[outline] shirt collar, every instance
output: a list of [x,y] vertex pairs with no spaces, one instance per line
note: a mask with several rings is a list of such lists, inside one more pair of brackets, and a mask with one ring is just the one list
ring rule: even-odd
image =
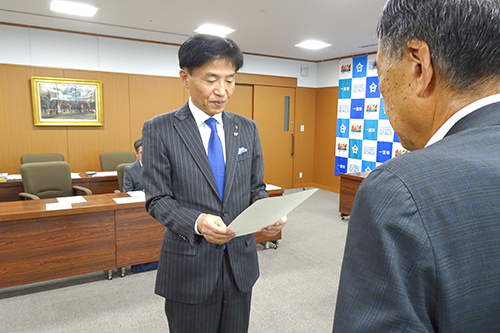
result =
[[427,143],[425,147],[429,146],[439,141],[444,138],[451,128],[460,120],[471,113],[483,107],[500,101],[500,94],[494,94],[478,100],[468,105],[457,112],[445,122],[431,138]]
[[[188,105],[193,116],[196,122],[197,126],[199,126],[203,124],[205,124],[205,122],[210,116],[196,106],[195,106],[190,97],[188,101]],[[212,117],[221,125],[223,125],[222,118],[222,113],[218,113]]]

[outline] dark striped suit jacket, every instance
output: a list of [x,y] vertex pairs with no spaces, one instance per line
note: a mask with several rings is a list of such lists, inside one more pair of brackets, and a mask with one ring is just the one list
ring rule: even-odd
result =
[[142,175],[142,167],[139,160],[125,166],[124,170],[123,187],[122,192],[135,191],[143,190]]
[[350,220],[337,300],[334,328],[334,332],[500,332],[500,102],[479,109],[457,122],[442,140],[426,148],[394,158],[375,169],[362,183],[357,193]]
[[[263,161],[258,130],[254,121],[226,111],[222,115],[225,134],[226,158],[226,171],[223,203],[219,198],[215,182],[197,125],[187,104],[175,111],[160,115],[146,122],[143,128],[143,180],[146,196],[146,206],[149,213],[166,227],[159,262],[155,292],[163,297],[179,302],[195,304],[205,301],[213,291],[221,269],[223,254],[221,246],[210,243],[195,233],[194,226],[196,220],[202,212],[220,216],[228,226],[234,218],[255,201],[268,196],[263,179]],[[244,292],[250,291],[259,276],[258,260],[253,234],[232,239],[227,245],[227,249],[231,266],[238,288]],[[239,154],[240,148],[246,148],[245,152]]]

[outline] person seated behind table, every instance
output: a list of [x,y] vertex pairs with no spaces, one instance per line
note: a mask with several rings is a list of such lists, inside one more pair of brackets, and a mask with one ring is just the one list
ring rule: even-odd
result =
[[142,177],[142,138],[135,141],[134,146],[138,160],[134,162],[125,166],[123,179],[122,192],[136,191],[143,190]]
[[[134,146],[138,160],[126,166],[124,170],[124,175],[122,192],[137,191],[143,190],[142,177],[142,139],[135,140]],[[157,269],[158,261],[154,262],[136,265],[132,265],[131,269],[133,273],[137,273]]]

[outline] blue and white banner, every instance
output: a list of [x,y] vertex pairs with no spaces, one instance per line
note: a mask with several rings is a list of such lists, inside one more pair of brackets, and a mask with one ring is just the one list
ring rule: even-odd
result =
[[339,66],[339,95],[337,119],[335,174],[371,171],[377,166],[393,157],[407,153],[406,149],[401,146],[399,139],[390,124],[384,110],[383,100],[379,90],[379,81],[375,62],[376,54],[371,55],[342,59]]

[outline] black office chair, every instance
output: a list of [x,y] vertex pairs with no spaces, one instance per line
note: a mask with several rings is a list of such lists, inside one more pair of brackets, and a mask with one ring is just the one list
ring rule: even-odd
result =
[[77,190],[82,191],[86,195],[92,195],[91,189],[79,186],[73,186],[72,184],[70,167],[68,163],[63,161],[53,161],[51,162],[38,162],[22,164],[20,170],[25,191],[19,194],[21,198],[35,200],[49,198],[63,197],[72,196],[77,194]]
[[59,161],[64,161],[64,157],[62,154],[58,153],[47,153],[45,154],[28,154],[22,155],[20,159],[21,163],[21,164],[30,163],[40,162]]

